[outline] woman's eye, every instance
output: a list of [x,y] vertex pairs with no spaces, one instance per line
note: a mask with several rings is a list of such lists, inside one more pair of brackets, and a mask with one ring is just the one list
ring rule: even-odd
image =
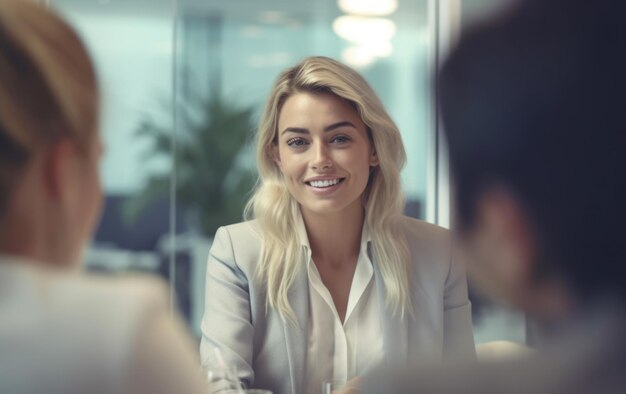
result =
[[287,145],[293,147],[300,147],[306,145],[307,142],[304,139],[300,138],[293,138],[287,141]]
[[330,141],[333,143],[344,143],[349,141],[349,138],[346,136],[340,135],[335,137]]

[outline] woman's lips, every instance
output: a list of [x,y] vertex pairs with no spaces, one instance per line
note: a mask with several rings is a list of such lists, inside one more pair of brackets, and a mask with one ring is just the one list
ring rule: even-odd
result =
[[305,182],[306,187],[316,195],[327,195],[332,193],[340,188],[345,178],[334,178],[332,179],[314,180]]

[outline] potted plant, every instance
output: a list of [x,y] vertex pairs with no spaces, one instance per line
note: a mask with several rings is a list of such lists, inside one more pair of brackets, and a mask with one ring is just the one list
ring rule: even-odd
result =
[[[212,237],[218,227],[241,220],[243,208],[253,187],[256,177],[256,173],[245,159],[252,150],[249,143],[254,127],[252,107],[242,107],[233,104],[218,94],[213,93],[206,98],[195,96],[188,105],[180,106],[177,122],[179,126],[176,131],[160,125],[150,117],[143,118],[136,132],[136,136],[150,139],[150,149],[147,154],[147,158],[166,158],[175,165],[175,187],[177,204],[184,212],[184,219],[188,227],[195,229],[207,237]],[[138,217],[146,208],[159,199],[166,198],[170,192],[172,177],[170,171],[151,175],[141,191],[128,199],[124,207],[124,216],[131,221]]]

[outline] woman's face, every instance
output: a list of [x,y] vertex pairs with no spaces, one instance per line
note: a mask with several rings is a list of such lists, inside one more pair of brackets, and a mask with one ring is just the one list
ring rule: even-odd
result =
[[330,93],[312,93],[305,92],[292,95],[285,102],[279,115],[277,145],[273,149],[274,158],[283,175],[287,188],[305,212],[321,215],[338,213],[356,204],[361,204],[361,197],[367,185],[371,167],[378,165],[378,159],[367,134],[366,127],[359,115],[348,103]]

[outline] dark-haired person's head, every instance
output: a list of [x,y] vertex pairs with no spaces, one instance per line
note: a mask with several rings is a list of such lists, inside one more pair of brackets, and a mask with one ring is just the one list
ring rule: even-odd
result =
[[441,71],[438,82],[443,120],[449,147],[452,174],[455,185],[456,222],[476,279],[492,292],[537,315],[552,316],[569,308],[607,297],[626,301],[626,260],[624,256],[626,213],[626,54],[624,50],[626,5],[615,1],[553,1],[529,0],[515,11],[473,28],[464,35]]
[[62,265],[71,265],[79,260],[80,252],[92,233],[101,207],[101,193],[98,173],[101,145],[98,130],[98,96],[96,78],[91,62],[83,45],[75,33],[57,16],[43,7],[26,0],[0,0],[0,253],[21,256],[29,260]]

